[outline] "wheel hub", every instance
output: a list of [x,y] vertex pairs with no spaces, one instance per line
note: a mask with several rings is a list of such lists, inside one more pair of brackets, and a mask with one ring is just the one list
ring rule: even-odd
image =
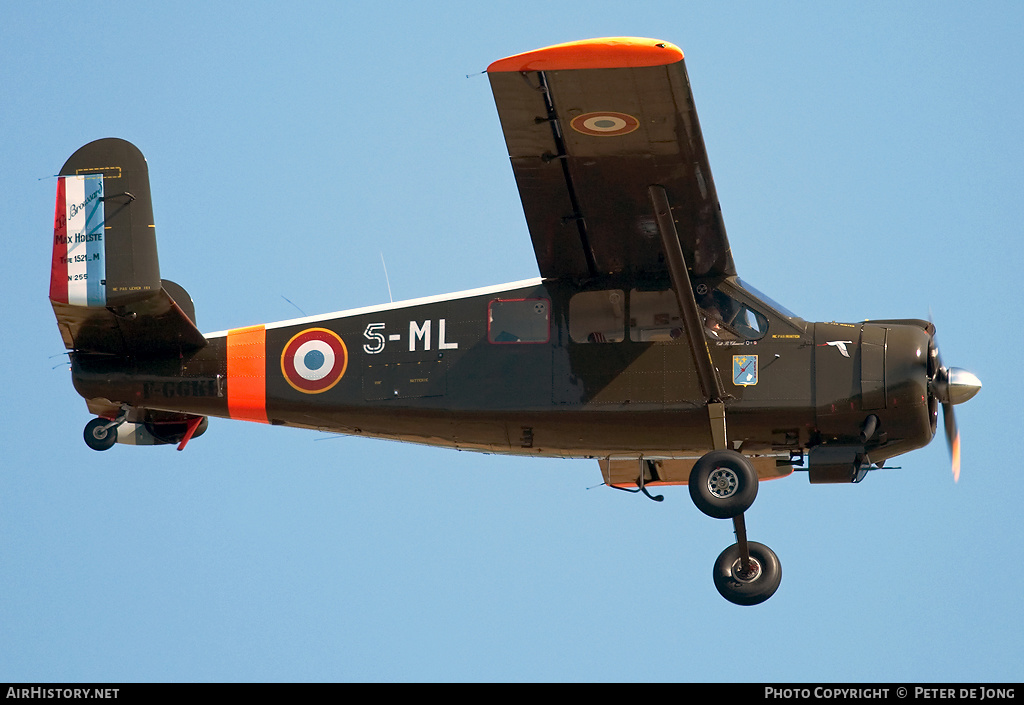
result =
[[708,478],[708,489],[711,494],[717,498],[724,499],[732,496],[738,490],[739,480],[737,473],[730,469],[725,467],[714,468]]
[[751,557],[748,565],[745,568],[742,558],[738,559],[733,565],[733,576],[737,579],[743,582],[752,582],[757,580],[761,573],[761,565],[755,558]]

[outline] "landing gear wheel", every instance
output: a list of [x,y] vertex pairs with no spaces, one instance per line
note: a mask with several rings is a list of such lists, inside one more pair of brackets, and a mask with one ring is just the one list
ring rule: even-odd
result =
[[96,418],[89,422],[86,426],[83,433],[86,444],[94,450],[99,451],[109,450],[116,442],[117,436],[117,426],[106,428],[110,424],[109,420],[102,418]]
[[735,604],[745,606],[759,604],[769,599],[779,587],[782,575],[780,562],[775,553],[765,545],[755,542],[748,542],[748,549],[751,561],[749,569],[744,568],[738,544],[734,544],[723,551],[716,561],[713,573],[714,583],[720,594],[727,600]]
[[751,505],[756,497],[758,489],[758,476],[750,462],[740,453],[730,450],[717,450],[705,454],[694,465],[691,471],[688,483],[690,495],[694,503],[703,513],[714,518],[733,518],[745,512]]

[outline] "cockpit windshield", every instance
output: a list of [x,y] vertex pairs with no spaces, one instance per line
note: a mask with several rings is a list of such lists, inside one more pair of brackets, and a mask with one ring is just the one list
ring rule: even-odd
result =
[[778,312],[786,316],[793,318],[801,318],[790,310],[762,292],[741,279],[737,278],[736,280],[740,287],[768,305]]

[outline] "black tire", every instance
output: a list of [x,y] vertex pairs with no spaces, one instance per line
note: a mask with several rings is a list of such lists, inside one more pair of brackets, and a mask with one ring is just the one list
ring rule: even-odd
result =
[[86,425],[83,435],[86,443],[91,449],[98,451],[104,451],[109,449],[116,443],[117,435],[117,427],[106,428],[110,421],[103,418],[95,418]]
[[748,551],[754,564],[752,574],[744,574],[738,544],[734,544],[723,551],[716,561],[713,573],[715,586],[721,595],[728,601],[738,605],[746,606],[759,604],[769,599],[777,590],[781,582],[782,574],[780,561],[774,552],[765,545],[755,542],[748,542]]
[[728,450],[718,450],[707,453],[697,461],[691,471],[688,483],[690,495],[695,505],[709,517],[726,519],[735,517],[746,511],[751,505],[756,497],[758,489],[758,476],[750,462],[739,452]]

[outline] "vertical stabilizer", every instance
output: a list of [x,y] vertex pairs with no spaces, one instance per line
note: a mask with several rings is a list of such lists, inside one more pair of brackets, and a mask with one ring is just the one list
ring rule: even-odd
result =
[[207,342],[195,326],[191,298],[181,287],[169,281],[165,288],[160,275],[147,163],[139,149],[125,140],[109,138],[91,142],[75,152],[61,169],[57,183],[49,295],[65,345],[68,350],[124,356],[162,356],[180,354],[183,350],[203,347]]
[[67,160],[58,177],[50,290],[51,302],[88,307],[117,307],[147,298],[159,292],[161,286],[147,164],[141,152],[133,145],[121,139],[108,138],[95,141],[82,147]]

